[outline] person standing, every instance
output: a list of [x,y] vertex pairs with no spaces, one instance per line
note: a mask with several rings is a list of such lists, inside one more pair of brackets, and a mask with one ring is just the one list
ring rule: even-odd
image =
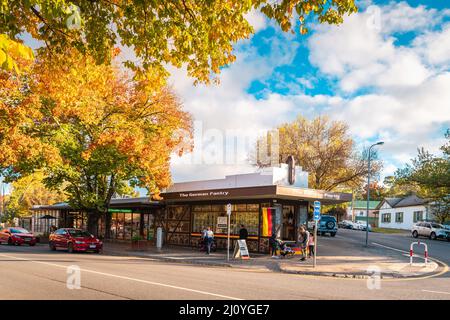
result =
[[[309,235],[308,247],[309,251],[309,257],[311,257],[315,255],[314,247],[315,245],[314,233],[311,233]],[[312,231],[314,232],[314,230]]]
[[277,256],[278,242],[276,233],[273,233],[269,240],[269,246],[270,244],[272,258],[276,258]]
[[247,240],[248,236],[248,231],[243,224],[241,224],[239,232],[239,239],[242,240]]
[[206,233],[206,246],[207,250],[206,254],[208,254],[209,255],[211,250],[211,246],[213,242],[214,238],[214,234],[210,227],[208,227]]
[[307,255],[306,256],[307,252],[310,234],[309,233],[304,225],[301,225],[299,229],[299,238],[298,236],[299,247],[301,248],[302,252],[302,258],[299,260],[303,261],[306,259]]

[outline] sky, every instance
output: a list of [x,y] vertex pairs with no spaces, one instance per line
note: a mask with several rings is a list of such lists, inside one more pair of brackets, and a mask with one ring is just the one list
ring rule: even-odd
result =
[[[319,115],[328,115],[331,119],[345,121],[349,125],[350,133],[360,151],[378,141],[385,141],[384,145],[378,148],[378,156],[385,164],[379,180],[392,174],[417,154],[417,148],[421,147],[438,154],[444,141],[444,133],[450,126],[450,4],[448,0],[410,1],[358,1],[359,13],[346,17],[342,26],[310,25],[311,32],[307,36],[287,34],[257,11],[246,16],[257,32],[250,38],[235,45],[236,62],[221,71],[220,85],[194,86],[183,69],[172,69],[171,85],[180,96],[186,110],[192,113],[196,123],[196,135],[194,153],[180,158],[173,156],[171,168],[174,182],[205,179],[223,178],[227,174],[254,172],[256,168],[246,162],[254,137],[264,131],[293,120],[299,115],[312,119]],[[233,147],[233,136],[246,138],[244,147]]]
[[[397,1],[362,0],[357,2],[360,11],[346,18],[341,26],[320,25],[313,22],[309,27],[311,32],[307,35],[285,33],[273,22],[257,11],[249,13],[246,18],[255,27],[255,34],[249,39],[241,41],[235,45],[236,62],[222,69],[219,85],[193,85],[194,80],[186,75],[186,70],[169,67],[171,74],[169,83],[180,97],[185,109],[192,113],[195,124],[194,152],[181,157],[173,155],[171,162],[173,182],[222,178],[226,175],[253,172],[258,170],[248,162],[249,154],[253,149],[255,139],[266,131],[293,120],[299,115],[311,119],[320,115],[327,115],[333,120],[345,120],[359,152],[378,141],[385,141],[384,145],[378,148],[378,156],[385,164],[379,179],[392,174],[417,154],[417,148],[423,147],[433,153],[439,153],[439,148],[444,142],[444,133],[450,126],[450,3],[446,0],[419,0]],[[25,39],[28,45],[37,46],[33,41]]]

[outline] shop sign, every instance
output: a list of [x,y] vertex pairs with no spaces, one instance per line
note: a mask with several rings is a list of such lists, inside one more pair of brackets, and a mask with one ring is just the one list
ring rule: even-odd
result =
[[228,224],[228,218],[225,216],[219,216],[217,219],[217,228],[222,229],[227,228]]

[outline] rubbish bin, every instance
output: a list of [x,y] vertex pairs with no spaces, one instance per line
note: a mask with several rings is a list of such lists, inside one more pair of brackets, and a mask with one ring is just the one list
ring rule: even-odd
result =
[[156,241],[156,245],[157,249],[161,249],[163,244],[163,231],[161,227],[159,227],[157,228]]

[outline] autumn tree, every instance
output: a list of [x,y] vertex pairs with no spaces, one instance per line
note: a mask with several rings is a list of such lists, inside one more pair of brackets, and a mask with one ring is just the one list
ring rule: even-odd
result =
[[[292,155],[296,161],[303,169],[309,173],[309,187],[324,190],[350,190],[362,187],[367,176],[367,152],[357,152],[355,149],[355,144],[349,133],[347,124],[341,121],[331,121],[327,116],[320,116],[311,120],[300,116],[292,122],[283,124],[278,127],[278,133],[277,152],[279,152],[279,161],[282,163],[286,162],[288,156]],[[374,175],[380,170],[381,162],[374,160],[371,174]]]
[[34,173],[23,177],[15,181],[11,185],[11,193],[6,204],[6,212],[9,218],[24,216],[29,215],[30,210],[33,205],[46,204],[53,204],[58,202],[67,201],[66,197],[62,189],[56,190],[49,190],[43,183],[44,176],[41,170]]
[[122,72],[113,65],[97,65],[92,57],[81,55],[73,49],[60,55],[43,51],[30,72],[19,77],[6,72],[0,73],[0,89],[0,102],[0,164],[7,180],[14,181],[41,169],[45,177],[43,181],[47,188],[52,189],[63,187],[70,205],[88,213],[88,231],[95,233],[98,219],[102,214],[106,214],[107,230],[110,216],[107,212],[113,194],[122,194],[137,186],[147,188],[150,195],[157,197],[160,189],[168,186],[171,181],[169,169],[170,156],[174,152],[181,153],[191,148],[191,120],[189,114],[183,111],[179,101],[169,88],[159,86],[159,79],[146,77],[139,80]]
[[281,0],[277,1],[259,0],[233,0],[229,1],[217,0],[204,1],[192,0],[167,0],[161,1],[139,0],[101,0],[97,1],[57,0],[1,0],[0,5],[0,34],[7,34],[13,39],[24,33],[29,33],[33,38],[44,42],[49,47],[60,53],[68,47],[76,48],[79,52],[92,55],[97,62],[103,63],[111,60],[111,49],[120,45],[132,49],[136,59],[128,58],[127,65],[131,67],[141,67],[145,70],[153,69],[160,74],[167,74],[165,65],[170,64],[178,68],[185,64],[189,75],[202,82],[209,82],[212,74],[220,74],[220,68],[234,61],[233,46],[237,41],[247,38],[254,32],[245,15],[252,10],[259,10],[279,24],[284,31],[292,30],[295,26],[294,19],[300,20],[300,34],[308,32],[305,23],[310,22],[337,24],[342,23],[344,16],[358,11],[354,0]]
[[20,71],[18,66],[26,67],[31,63],[34,58],[34,54],[32,50],[27,46],[17,41],[12,40],[6,35],[0,33],[0,69],[8,71],[14,71],[17,75]]
[[419,149],[417,157],[411,160],[411,164],[407,164],[404,168],[398,169],[395,174],[396,179],[398,184],[411,188],[416,188],[418,196],[432,200],[432,210],[434,215],[438,221],[443,222],[450,218],[450,128],[446,133],[447,143],[441,147],[442,153],[441,157],[430,153],[423,148]]

